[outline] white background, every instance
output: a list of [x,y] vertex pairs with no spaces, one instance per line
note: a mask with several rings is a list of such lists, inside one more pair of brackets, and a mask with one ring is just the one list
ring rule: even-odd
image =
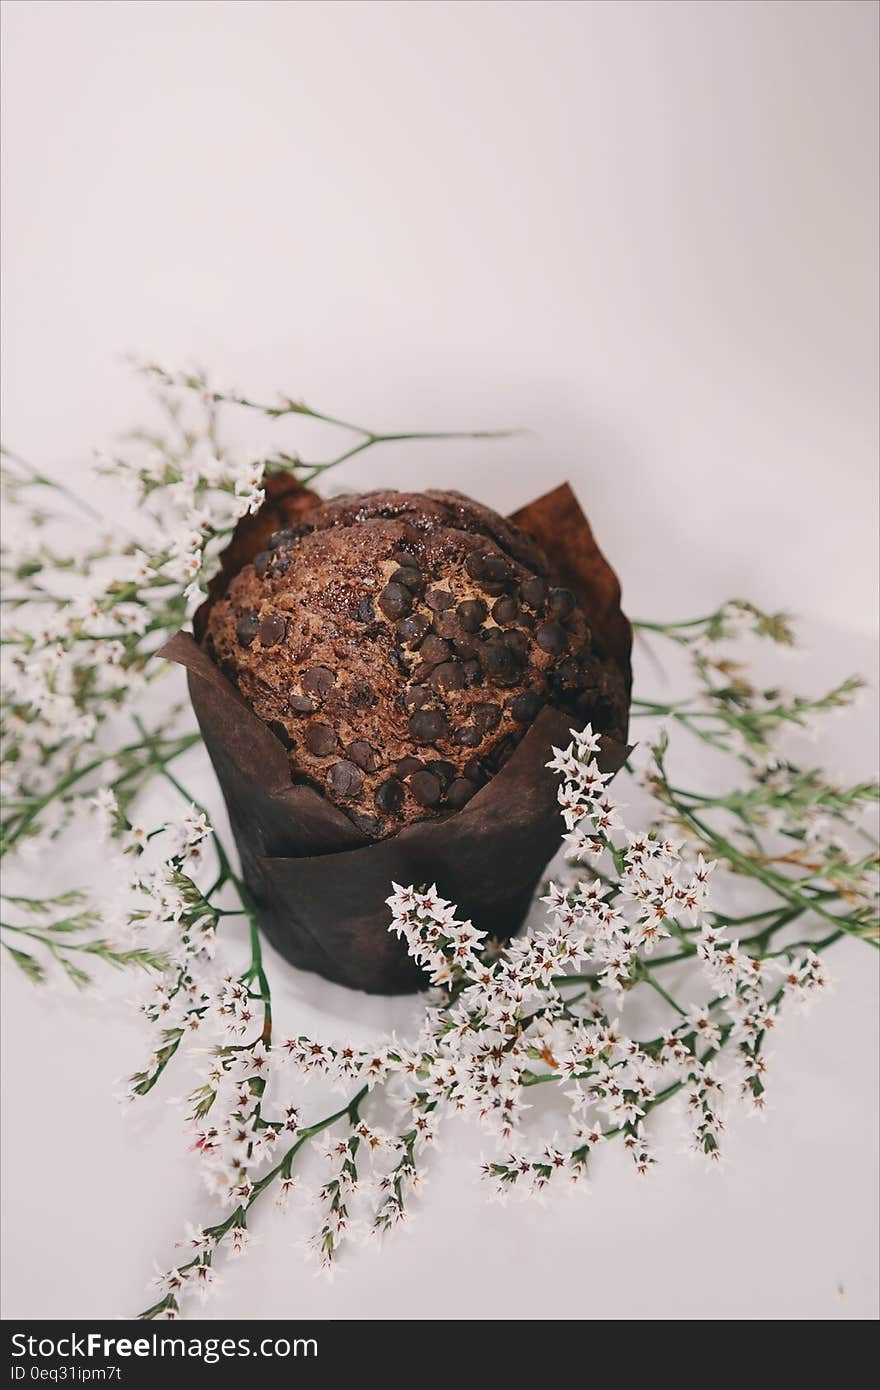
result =
[[575,481],[604,544],[624,565],[629,605],[644,615],[740,590],[817,615],[869,627],[874,619],[877,422],[877,7],[870,3],[325,3],[13,3],[5,5],[5,442],[47,466],[72,467],[131,423],[140,397],[119,358],[129,350],[174,364],[195,358],[253,394],[286,390],[329,412],[383,429],[516,425],[534,432],[510,445],[392,451],[351,468],[351,483],[457,483],[504,508],[567,476]]
[[[568,476],[622,576],[631,613],[679,617],[736,592],[813,617],[815,682],[874,667],[876,598],[877,312],[877,13],[873,3],[176,3],[6,3],[4,16],[3,226],[4,442],[48,470],[78,478],[91,451],[142,416],[145,396],[121,360],[130,351],[175,365],[195,361],[257,397],[283,390],[377,429],[517,426],[527,432],[503,444],[396,446],[352,464],[342,480],[354,485],[459,486],[504,510]],[[775,1113],[766,1125],[738,1132],[729,1174],[706,1183],[679,1158],[639,1189],[609,1156],[590,1205],[488,1210],[468,1178],[469,1140],[444,1155],[421,1220],[387,1257],[365,1254],[332,1289],[310,1282],[277,1225],[213,1308],[224,1315],[678,1317],[870,1317],[876,1312],[875,974],[858,948],[838,954],[839,991],[822,1013],[794,1024],[780,1046]],[[116,1009],[38,1005],[16,979],[6,981],[6,1316],[116,1314],[137,1306],[150,1252],[165,1253],[197,1194],[166,1111],[144,1137],[121,1128],[109,1096],[112,1080],[139,1056],[139,1038]],[[288,973],[289,1003],[329,1028],[360,1007]],[[873,719],[867,710],[834,749],[854,774],[865,772]],[[285,423],[271,437],[295,448],[297,431]]]

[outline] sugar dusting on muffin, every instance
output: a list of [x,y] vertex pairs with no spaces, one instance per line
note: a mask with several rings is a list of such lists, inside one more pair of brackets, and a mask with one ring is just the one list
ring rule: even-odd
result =
[[497,514],[459,494],[379,492],[330,501],[306,513],[300,527],[278,531],[211,609],[205,638],[208,650],[256,713],[288,748],[293,779],[311,782],[372,838],[383,838],[411,822],[458,811],[503,764],[546,703],[571,710],[618,739],[624,735],[627,701],[621,678],[591,638],[589,619],[570,592],[549,582],[545,557],[531,539]]

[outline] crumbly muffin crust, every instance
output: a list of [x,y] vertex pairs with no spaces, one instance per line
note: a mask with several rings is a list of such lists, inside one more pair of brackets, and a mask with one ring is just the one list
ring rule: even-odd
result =
[[210,610],[205,639],[208,650],[254,711],[288,748],[293,779],[310,782],[373,838],[384,838],[406,824],[460,810],[506,760],[545,704],[571,709],[617,739],[624,737],[627,703],[623,677],[592,640],[588,619],[568,590],[551,585],[546,558],[532,540],[509,522],[460,494],[378,492],[331,501],[305,513],[299,526],[277,532]]

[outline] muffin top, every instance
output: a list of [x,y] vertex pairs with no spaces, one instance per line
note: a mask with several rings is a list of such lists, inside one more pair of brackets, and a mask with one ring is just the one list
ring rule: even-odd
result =
[[206,648],[252,709],[287,747],[293,780],[308,782],[339,806],[361,830],[376,840],[394,833],[405,824],[458,811],[504,763],[546,703],[572,711],[599,730],[624,739],[627,701],[623,674],[595,647],[586,615],[569,590],[552,585],[545,556],[530,537],[497,514],[456,492],[399,493],[385,491],[333,500],[305,512],[299,525],[278,531],[211,606],[205,637]]

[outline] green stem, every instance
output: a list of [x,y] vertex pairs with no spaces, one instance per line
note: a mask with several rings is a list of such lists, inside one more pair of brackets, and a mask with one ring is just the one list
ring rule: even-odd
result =
[[[247,1213],[267,1188],[280,1176],[289,1177],[294,1158],[303,1146],[311,1139],[347,1116],[352,1126],[358,1122],[360,1106],[369,1091],[369,1085],[364,1085],[356,1094],[349,1103],[330,1115],[301,1131],[295,1140],[275,1166],[254,1184],[253,1191],[245,1204],[239,1205],[225,1221],[207,1229],[205,1233],[213,1239],[214,1247],[205,1255],[206,1262],[211,1263],[221,1240],[236,1226],[246,1224]],[[166,1309],[173,1300],[173,1294],[166,1297],[138,1315],[140,1320],[152,1320]],[[176,1268],[185,1273],[202,1261],[197,1257]]]
[[[191,794],[168,768],[165,761],[158,756],[139,716],[134,716],[134,723],[145,739],[145,745],[149,753],[151,762],[159,773],[178,793],[182,798],[210,821],[210,817],[206,807]],[[235,878],[229,857],[212,824],[212,839],[218,862],[220,877],[209,893],[208,898],[225,880]],[[195,735],[197,741],[201,735]]]
[[305,417],[361,435],[370,444],[408,441],[464,439],[489,439],[510,437],[511,431],[431,431],[388,434],[374,431],[349,421],[314,410],[300,403],[288,400],[279,406],[272,406],[253,401],[241,395],[227,395],[223,393],[211,393],[211,399],[218,404],[232,404],[257,411],[275,419],[293,415]]
[[[212,837],[217,855],[220,873],[218,878],[207,896],[209,901],[213,892],[227,880],[233,883],[239,895],[242,905],[242,913],[248,917],[250,931],[251,963],[242,979],[247,984],[256,978],[260,987],[260,997],[264,1010],[264,1021],[261,1039],[267,1046],[271,1043],[272,1022],[271,991],[267,975],[263,967],[261,945],[255,905],[243,880],[233,872],[230,858],[215,830]],[[185,801],[193,805],[197,811],[210,820],[207,810],[169,770],[157,759],[157,769]],[[142,729],[139,719],[135,716],[135,723]]]
[[44,486],[59,493],[90,517],[101,522],[105,521],[102,514],[86,501],[64,485],[39,472],[35,467],[22,457],[14,452],[0,445],[0,455],[8,459],[19,467],[24,468],[30,476],[30,482],[35,485]]
[[686,1010],[681,1006],[677,1002],[660,983],[653,978],[650,968],[644,962],[640,962],[639,973],[639,978],[653,990],[682,1017],[686,1016]]
[[812,911],[835,925],[835,929],[859,936],[859,931],[847,924],[846,918],[826,911],[815,897],[809,898],[799,893],[793,882],[769,869],[754,858],[744,855],[733,845],[710,827],[689,809],[673,798],[672,803],[680,813],[720,855],[745,873],[756,878],[793,906],[798,906],[803,912]]
[[814,940],[804,939],[790,943],[781,949],[768,953],[768,958],[776,958],[782,956],[790,956],[796,951],[806,949],[812,950],[817,954],[848,935],[845,931],[839,930],[830,933],[820,940]]
[[267,1047],[271,1042],[272,1022],[271,993],[269,982],[263,966],[260,936],[255,906],[246,885],[239,879],[234,879],[238,891],[249,922],[251,953],[251,965],[243,977],[244,983],[250,983],[254,978],[258,981],[260,988],[260,996],[264,1010],[264,1021],[261,1039]]
[[[247,984],[256,978],[260,987],[260,998],[263,1005],[264,1019],[261,1040],[267,1047],[271,1043],[272,1023],[271,990],[263,965],[260,938],[255,905],[243,880],[234,873],[229,856],[215,830],[212,836],[218,859],[219,875],[207,896],[208,901],[215,890],[228,880],[233,883],[240,897],[243,915],[247,916],[250,930],[251,962],[242,979]],[[197,811],[210,820],[207,810],[167,768],[157,759],[157,769],[185,801],[193,805]],[[136,724],[142,729],[139,719],[135,717]]]
[[716,613],[703,617],[675,623],[660,623],[643,620],[633,620],[632,627],[638,631],[650,631],[657,632],[663,635],[670,636],[676,632],[705,625],[713,621],[719,615]]
[[[148,739],[147,743],[136,743],[125,746],[115,752],[103,754],[79,769],[75,769],[62,778],[50,791],[36,800],[31,808],[0,845],[0,857],[14,847],[47,806],[70,790],[75,785],[107,762],[114,761],[147,748],[154,748],[158,740]],[[164,754],[164,762],[170,762],[196,743],[201,740],[201,734],[194,734],[177,737],[172,752]],[[112,783],[114,789],[144,770],[139,767],[127,771]]]

